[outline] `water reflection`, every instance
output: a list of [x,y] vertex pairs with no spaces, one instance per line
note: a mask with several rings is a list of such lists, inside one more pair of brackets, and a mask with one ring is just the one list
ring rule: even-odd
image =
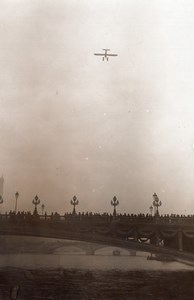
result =
[[[172,300],[191,300],[194,290],[193,286],[194,274],[194,267],[176,262],[163,262],[151,260],[147,260],[148,253],[137,252],[135,256],[130,256],[129,252],[120,248],[116,248],[120,253],[117,257],[112,255],[115,248],[110,247],[105,247],[97,250],[95,255],[87,255],[78,247],[70,246],[65,249],[61,248],[55,251],[55,254],[32,254],[28,253],[8,254],[4,254],[0,255],[0,300],[11,300],[10,295],[18,286],[18,298],[13,298],[19,300],[49,299],[58,300],[96,300],[100,299],[107,300],[163,300],[167,299]],[[161,285],[158,289],[158,281]]]
[[190,266],[177,262],[167,262],[153,261],[147,260],[147,256],[137,256],[133,257],[128,255],[120,256],[104,255],[100,254],[96,255],[74,254],[56,254],[52,255],[48,254],[40,255],[42,254],[6,254],[4,255],[0,255],[0,267],[2,268],[6,267],[23,268],[37,269],[44,268],[49,268],[54,269],[58,268],[65,269],[78,269],[99,270],[103,271],[115,269],[124,271],[131,270],[147,270],[154,271],[158,270],[163,271],[173,271],[190,270],[194,270],[194,267]]

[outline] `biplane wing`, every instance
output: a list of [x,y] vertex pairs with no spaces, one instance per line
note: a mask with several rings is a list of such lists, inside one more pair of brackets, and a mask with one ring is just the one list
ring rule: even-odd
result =
[[106,54],[106,56],[118,56],[118,54]]

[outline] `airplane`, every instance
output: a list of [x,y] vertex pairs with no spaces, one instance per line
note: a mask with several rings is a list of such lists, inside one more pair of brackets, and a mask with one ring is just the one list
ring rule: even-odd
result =
[[103,56],[102,59],[104,61],[106,57],[107,62],[110,56],[118,56],[118,54],[110,54],[106,52],[111,51],[109,50],[111,49],[103,49],[101,50],[105,51],[105,53],[95,53],[93,54],[99,56]]

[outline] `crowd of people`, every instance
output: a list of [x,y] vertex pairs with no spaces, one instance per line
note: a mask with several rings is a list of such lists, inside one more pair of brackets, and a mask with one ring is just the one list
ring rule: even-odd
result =
[[66,212],[65,214],[61,215],[56,212],[49,214],[45,213],[39,214],[35,210],[33,214],[29,211],[25,212],[26,211],[18,211],[17,214],[14,210],[0,215],[1,219],[17,220],[21,221],[22,220],[36,220],[59,221],[96,221],[98,220],[111,221],[115,219],[122,222],[140,222],[152,223],[156,221],[164,223],[173,223],[194,222],[194,215],[188,215],[168,214],[162,215],[142,214],[144,213],[136,214],[116,214],[116,215],[105,212],[100,214],[100,213],[87,212],[71,213]]

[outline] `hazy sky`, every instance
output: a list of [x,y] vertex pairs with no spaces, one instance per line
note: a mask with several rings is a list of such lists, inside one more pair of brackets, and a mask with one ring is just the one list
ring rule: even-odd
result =
[[[19,190],[18,209],[33,209],[32,200],[37,193],[48,212],[57,210],[61,213],[72,209],[69,202],[73,195],[77,195],[80,201],[78,211],[112,211],[110,201],[115,194],[120,201],[118,212],[148,212],[152,201],[152,196],[155,191],[163,204],[161,213],[194,213],[194,47],[194,2],[190,0],[68,0],[0,0],[0,138],[1,142],[0,161],[0,171],[5,177],[4,194],[4,210],[14,209],[15,191]],[[114,53],[118,53],[118,57],[111,58],[109,62],[102,62],[101,58],[92,54],[108,47]]]

